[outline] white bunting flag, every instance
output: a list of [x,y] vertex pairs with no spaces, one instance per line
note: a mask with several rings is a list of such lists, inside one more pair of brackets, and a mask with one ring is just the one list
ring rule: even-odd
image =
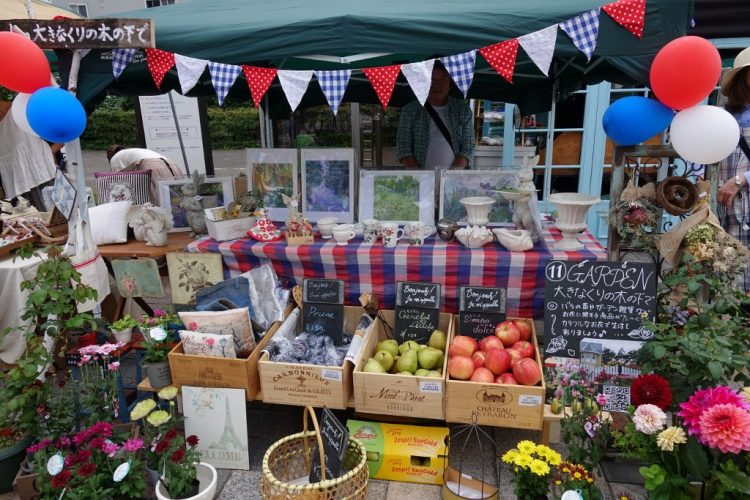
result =
[[402,65],[401,70],[408,82],[412,90],[421,104],[423,105],[427,99],[431,84],[432,72],[435,60],[431,60]]
[[291,70],[279,70],[277,75],[292,111],[296,110],[306,91],[313,74],[312,70],[299,71]]
[[519,43],[524,50],[545,76],[548,76],[549,69],[553,58],[557,34],[558,25],[556,24],[543,29],[523,36],[518,38]]
[[182,94],[187,94],[197,83],[205,69],[209,61],[175,54],[175,66],[176,66],[182,92]]

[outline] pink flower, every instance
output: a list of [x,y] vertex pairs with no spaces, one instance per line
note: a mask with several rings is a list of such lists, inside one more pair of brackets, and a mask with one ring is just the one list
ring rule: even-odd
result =
[[197,331],[199,327],[197,323],[198,322],[193,321],[188,324],[188,326],[189,330],[193,331]]
[[207,338],[205,341],[205,343],[209,346],[213,346],[215,342],[216,341],[212,338]]
[[739,453],[743,451],[750,451],[750,412],[731,403],[722,403],[713,405],[701,414],[699,423],[700,435],[707,446],[718,449],[724,453]]
[[143,447],[144,442],[143,439],[137,438],[130,438],[124,443],[123,448],[126,452],[130,453],[134,453]]
[[80,367],[81,366],[84,364],[86,364],[92,360],[90,359],[92,359],[90,355],[82,355],[78,363]]
[[717,387],[705,389],[697,391],[685,402],[680,404],[681,411],[677,413],[684,421],[688,428],[688,435],[696,435],[701,441],[700,424],[700,418],[703,412],[717,404],[730,404],[747,411],[750,411],[750,404],[728,386],[717,386]]
[[119,446],[116,444],[108,440],[106,440],[102,446],[102,450],[108,457],[112,458],[119,450]]
[[154,317],[156,317],[160,318],[166,316],[167,312],[163,309],[157,308],[158,309],[154,309],[153,313]]
[[607,397],[605,394],[601,393],[599,394],[598,394],[596,398],[597,404],[601,407],[605,406],[607,402]]
[[99,348],[100,346],[94,344],[94,345],[85,346],[78,349],[79,353],[80,354],[85,357],[86,355],[90,357],[90,356],[95,355],[99,353]]
[[113,428],[111,423],[107,422],[100,421],[91,426],[89,430],[94,434],[99,434],[104,437],[110,437],[112,434],[112,430]]
[[52,440],[48,438],[43,438],[39,443],[32,445],[27,448],[27,452],[33,454],[34,454],[44,449],[51,444],[52,444]]
[[116,371],[119,369],[120,363],[121,362],[113,362],[108,364],[108,369],[111,371]]
[[638,407],[634,412],[633,421],[637,430],[649,435],[662,430],[666,424],[666,415],[658,406],[651,404],[645,404]]

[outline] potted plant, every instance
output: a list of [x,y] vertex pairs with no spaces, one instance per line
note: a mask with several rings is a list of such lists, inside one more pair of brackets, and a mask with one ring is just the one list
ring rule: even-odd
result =
[[519,498],[534,500],[539,499],[546,499],[550,489],[550,478],[552,467],[562,464],[562,458],[559,453],[544,445],[538,445],[528,440],[523,440],[518,443],[516,448],[511,449],[502,456],[502,461],[510,465],[513,472],[514,493]]
[[122,344],[108,344],[86,346],[78,350],[80,357],[77,363],[80,376],[73,384],[77,391],[79,403],[83,410],[78,415],[79,421],[95,422],[100,420],[109,421],[119,418],[120,414],[118,393],[119,359],[118,350]]
[[143,361],[143,367],[150,383],[151,387],[158,389],[168,386],[172,383],[172,379],[168,359],[168,354],[171,348],[169,335],[167,332],[172,316],[161,310],[156,310],[154,317],[143,317],[141,329],[143,333],[143,339],[142,344],[145,350]]
[[131,315],[127,314],[120,319],[114,322],[111,328],[116,342],[125,343],[130,343],[132,336],[132,331],[134,327],[138,326],[138,323]]
[[554,498],[562,498],[565,491],[573,491],[578,492],[580,500],[600,500],[603,498],[600,490],[595,484],[594,476],[586,468],[581,465],[566,461],[554,466],[551,477],[552,487]]

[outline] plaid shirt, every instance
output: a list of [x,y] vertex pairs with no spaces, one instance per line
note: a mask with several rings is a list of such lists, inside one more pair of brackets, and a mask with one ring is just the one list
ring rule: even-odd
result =
[[[419,165],[424,167],[427,154],[427,149],[430,131],[430,124],[432,119],[427,111],[420,103],[415,101],[402,108],[397,133],[397,151],[399,160],[413,155]],[[463,100],[449,96],[446,127],[450,134],[455,154],[466,158],[471,167],[474,145],[473,115],[470,108]]]

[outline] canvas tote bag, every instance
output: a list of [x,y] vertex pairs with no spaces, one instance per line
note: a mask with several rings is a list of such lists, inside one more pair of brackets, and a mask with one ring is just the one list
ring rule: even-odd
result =
[[89,225],[78,215],[75,222],[75,231],[70,234],[75,234],[75,240],[69,238],[66,248],[66,253],[70,255],[73,266],[81,274],[81,282],[97,291],[97,299],[78,304],[79,313],[90,312],[110,294],[109,275],[106,265],[96,246],[93,241]]

